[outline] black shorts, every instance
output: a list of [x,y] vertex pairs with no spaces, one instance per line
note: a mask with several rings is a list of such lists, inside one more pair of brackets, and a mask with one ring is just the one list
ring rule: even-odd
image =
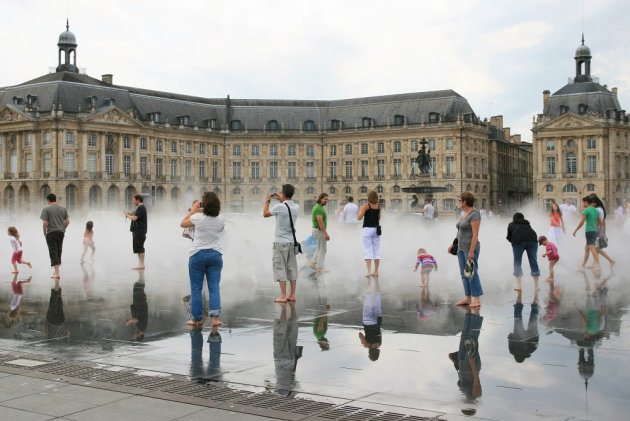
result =
[[137,254],[140,253],[145,253],[144,242],[145,244],[146,237],[146,233],[142,233],[134,232],[132,233],[133,237],[133,253]]
[[589,232],[585,232],[586,240],[586,245],[595,245],[596,241],[598,237],[598,231],[587,231]]

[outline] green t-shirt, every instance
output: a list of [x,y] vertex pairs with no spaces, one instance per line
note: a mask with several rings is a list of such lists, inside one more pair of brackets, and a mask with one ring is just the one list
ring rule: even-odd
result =
[[597,231],[597,222],[599,217],[599,213],[597,209],[593,207],[586,207],[582,212],[583,215],[586,215],[586,225],[585,232]]
[[324,208],[321,204],[316,204],[313,209],[312,212],[312,224],[313,228],[319,228],[319,224],[317,220],[317,215],[322,215],[323,220],[324,228],[327,228],[327,216],[326,212]]

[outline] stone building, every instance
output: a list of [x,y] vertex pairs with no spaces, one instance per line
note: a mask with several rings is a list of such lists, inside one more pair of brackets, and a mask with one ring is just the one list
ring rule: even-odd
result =
[[446,192],[435,194],[434,201],[441,213],[454,211],[460,191],[471,190],[479,197],[479,206],[488,207],[493,193],[489,124],[479,119],[464,97],[450,90],[329,101],[283,100],[212,99],[116,85],[111,74],[99,80],[82,73],[76,64],[77,42],[68,26],[58,39],[59,61],[56,71],[18,85],[0,88],[0,208],[9,211],[39,208],[48,192],[55,192],[70,211],[81,207],[118,209],[131,206],[133,194],[141,193],[148,198],[144,201],[155,209],[184,209],[205,190],[215,191],[221,197],[224,212],[260,212],[265,193],[288,182],[296,186],[295,198],[309,213],[319,192],[329,192],[331,210],[351,194],[362,204],[368,190],[376,190],[386,211],[406,212],[418,209],[410,194],[402,192],[401,188],[413,183],[417,170],[414,165],[420,140],[426,138],[431,155],[433,184],[447,188]]
[[616,87],[609,91],[606,85],[600,85],[598,79],[590,75],[592,52],[583,42],[577,49],[575,55],[576,74],[566,85],[552,95],[547,90],[543,92],[543,113],[537,116],[533,124],[534,166],[534,193],[538,206],[547,206],[551,198],[560,204],[571,198],[578,205],[581,197],[595,191],[610,209],[630,194],[630,176],[628,138],[630,133],[629,118],[618,102]]

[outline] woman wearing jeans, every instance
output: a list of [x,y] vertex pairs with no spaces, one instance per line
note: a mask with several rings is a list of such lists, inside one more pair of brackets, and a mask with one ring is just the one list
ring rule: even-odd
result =
[[[465,298],[455,304],[473,307],[480,307],[480,297],[483,293],[478,273],[478,260],[480,245],[478,238],[481,217],[479,212],[473,208],[474,202],[474,195],[470,192],[464,192],[460,194],[461,219],[456,223],[457,230],[458,248],[457,255],[463,284],[465,292]],[[474,273],[470,278],[465,275],[465,271],[468,259],[474,261]],[[448,249],[449,254],[454,245],[450,245]]]
[[537,262],[538,238],[536,233],[531,227],[530,223],[524,217],[522,213],[517,212],[513,216],[513,220],[508,226],[506,239],[512,244],[514,263],[514,270],[513,275],[516,277],[517,285],[514,290],[521,292],[521,280],[523,273],[521,265],[523,252],[526,251],[532,276],[534,280],[535,290],[538,291],[539,289],[538,283],[540,272]]
[[212,320],[212,326],[218,326],[222,324],[218,318],[220,314],[220,289],[221,271],[223,266],[220,236],[224,228],[224,222],[223,217],[219,215],[220,211],[220,200],[214,192],[204,192],[201,202],[195,202],[190,211],[180,224],[182,228],[195,227],[195,233],[189,257],[189,274],[191,290],[191,319],[186,324],[196,327],[202,327],[202,294],[204,275],[207,279],[209,294],[209,309],[208,313]]

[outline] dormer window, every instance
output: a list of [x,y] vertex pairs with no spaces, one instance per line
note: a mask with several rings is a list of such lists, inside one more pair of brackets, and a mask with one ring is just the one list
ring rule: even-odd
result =
[[97,101],[97,97],[95,96],[89,96],[91,97],[87,97],[87,101],[90,106],[96,106]]
[[230,123],[230,130],[234,131],[238,131],[242,130],[241,120],[232,120]]
[[105,100],[106,106],[113,106],[115,105],[115,101],[114,98],[106,98]]
[[216,129],[217,127],[217,120],[215,119],[208,119],[207,122],[207,127],[211,129]]
[[341,126],[341,122],[339,120],[335,119],[331,120],[331,130],[339,130]]
[[33,106],[36,102],[38,97],[35,95],[28,95],[27,98],[27,103],[29,106]]
[[585,115],[587,113],[588,107],[586,104],[579,104],[578,109],[579,114],[581,115]]
[[561,105],[559,109],[561,115],[567,113],[569,108],[565,105]]
[[161,113],[159,112],[154,112],[152,115],[152,121],[155,123],[160,123],[161,121]]
[[276,120],[269,120],[267,124],[267,129],[270,131],[277,131],[279,128],[278,121]]
[[394,125],[396,126],[400,126],[404,125],[405,121],[405,116],[397,114],[397,115],[394,116]]
[[184,126],[188,126],[189,124],[190,117],[188,115],[184,115],[182,116],[178,116],[179,120],[179,124]]
[[[434,112],[430,112],[429,115],[429,123],[437,123],[439,120],[439,113]],[[468,118],[470,118],[470,115],[468,115]]]
[[312,120],[308,120],[304,122],[304,130],[307,131],[315,131],[315,124]]
[[13,105],[21,105],[23,100],[22,97],[13,96],[13,102],[12,100]]
[[367,128],[371,127],[373,120],[372,118],[368,117],[363,117],[362,120],[362,126],[363,128]]

